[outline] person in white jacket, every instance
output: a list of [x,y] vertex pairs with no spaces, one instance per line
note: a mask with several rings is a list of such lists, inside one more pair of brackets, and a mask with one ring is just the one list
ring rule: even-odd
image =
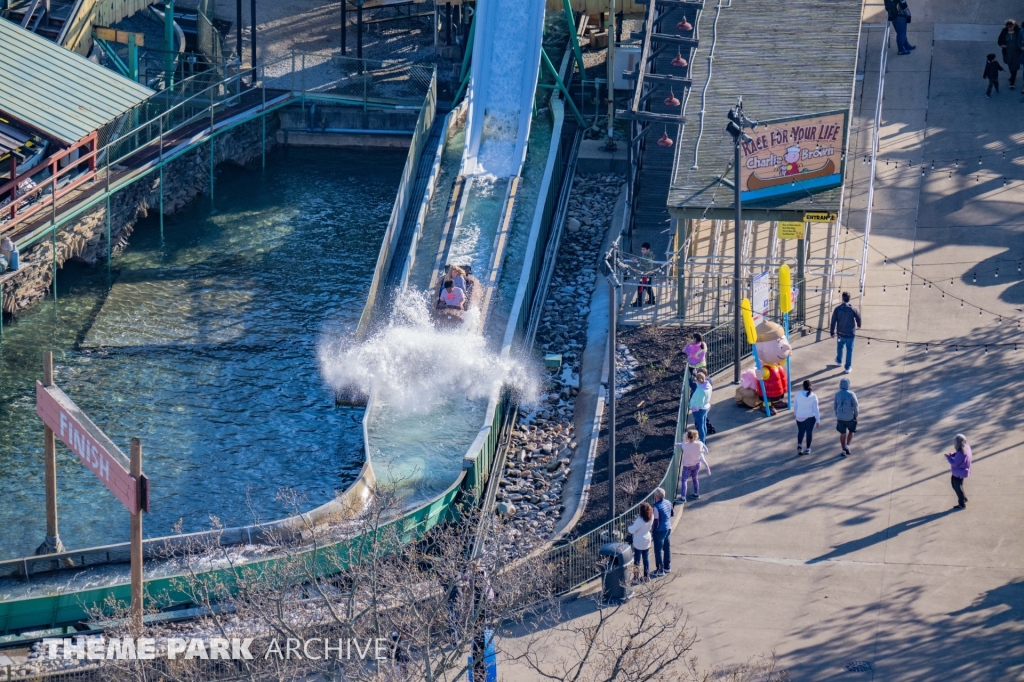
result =
[[[811,454],[811,447],[813,431],[816,425],[820,422],[819,403],[817,395],[812,392],[812,383],[808,380],[803,380],[803,390],[793,395],[793,412],[798,429],[798,440],[797,455]],[[806,449],[803,448],[803,443],[806,435]]]
[[634,565],[638,566],[642,558],[643,566],[643,579],[647,581],[649,574],[649,552],[652,542],[652,528],[654,520],[653,508],[645,501],[639,508],[639,515],[627,530],[632,536],[632,543],[634,551]]

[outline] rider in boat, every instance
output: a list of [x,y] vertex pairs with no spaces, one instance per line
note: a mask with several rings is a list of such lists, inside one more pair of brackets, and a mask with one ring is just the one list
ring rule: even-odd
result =
[[444,282],[444,286],[439,295],[437,306],[440,309],[446,308],[462,310],[466,299],[466,295],[464,290],[456,286],[453,280],[449,279]]
[[456,265],[450,265],[446,279],[448,280],[452,280],[456,288],[462,289],[463,293],[468,292],[465,270],[461,267]]

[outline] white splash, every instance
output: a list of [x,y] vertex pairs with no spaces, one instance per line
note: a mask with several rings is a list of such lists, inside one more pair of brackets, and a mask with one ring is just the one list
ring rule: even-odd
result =
[[376,398],[392,410],[402,413],[429,413],[459,397],[472,400],[488,398],[503,385],[509,385],[528,401],[539,393],[539,382],[526,366],[516,361],[501,358],[489,348],[483,336],[478,332],[479,326],[475,310],[468,310],[464,327],[452,329],[435,328],[430,320],[427,297],[423,293],[404,291],[396,302],[390,324],[362,343],[356,344],[349,338],[322,339],[318,353],[323,379],[338,393],[375,393]]

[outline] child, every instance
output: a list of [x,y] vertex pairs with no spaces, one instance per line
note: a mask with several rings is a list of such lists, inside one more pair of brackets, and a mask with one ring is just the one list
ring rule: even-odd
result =
[[694,333],[692,337],[692,342],[683,349],[687,356],[687,363],[690,371],[689,380],[691,395],[696,389],[695,373],[697,369],[701,369],[706,367],[706,363],[707,345],[703,342],[701,333]]
[[986,97],[991,97],[992,88],[999,94],[998,73],[1004,70],[1000,64],[996,60],[996,55],[992,53],[987,55],[987,62],[982,76],[989,81]]
[[676,499],[676,503],[682,503],[687,497],[688,478],[692,478],[694,488],[693,499],[700,499],[698,473],[702,463],[706,469],[707,475],[711,475],[710,467],[705,457],[708,450],[704,443],[699,440],[697,430],[689,429],[686,433],[684,442],[674,444],[682,450],[680,481],[678,487],[679,493]]
[[643,579],[647,580],[649,576],[649,552],[652,542],[652,530],[654,519],[653,508],[645,501],[640,505],[638,518],[626,529],[632,536],[632,542],[634,550],[634,565],[639,566],[642,558],[643,566]]

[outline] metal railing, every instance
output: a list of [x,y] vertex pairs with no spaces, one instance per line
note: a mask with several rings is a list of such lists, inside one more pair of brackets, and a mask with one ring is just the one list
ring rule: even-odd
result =
[[[254,116],[291,98],[315,99],[352,103],[352,99],[339,93],[354,86],[357,79],[363,88],[364,76],[335,72],[330,83],[320,83],[295,69],[308,65],[304,55],[295,53],[259,66],[255,69],[239,70],[236,59],[228,65],[229,74],[222,79],[212,70],[174,84],[172,88],[158,92],[98,132],[98,149],[80,157],[53,176],[45,174],[37,184],[47,186],[64,183],[67,175],[78,172],[84,163],[95,164],[92,179],[105,189],[89,201],[77,201],[66,211],[57,210],[50,223],[28,231],[19,231],[20,224],[49,205],[53,193],[47,193],[27,211],[18,210],[16,220],[0,218],[0,236],[13,236],[22,251],[62,225],[94,207],[100,199],[140,178],[144,174],[212,135],[221,125],[218,118],[232,109],[247,109]],[[418,98],[409,100],[408,106],[419,108],[431,82],[432,72],[423,80],[422,67],[386,69],[387,74],[372,75],[378,63],[365,61],[365,72],[377,79],[376,94],[383,94],[386,90],[383,84],[392,79],[402,84],[386,91],[409,94],[420,87]],[[11,209],[0,207],[0,217]],[[385,101],[394,105],[394,99]]]
[[[624,541],[628,534],[626,529],[637,516],[640,504],[644,502],[653,503],[653,489],[645,498],[611,520],[564,545],[555,547],[544,553],[543,560],[552,565],[556,582],[555,591],[559,595],[568,592],[601,575],[604,560],[599,553],[605,543]],[[678,448],[673,448],[673,455],[659,486],[665,490],[666,498],[672,500],[678,492],[681,454]],[[690,414],[688,407],[690,396],[688,368],[684,373],[681,389],[675,436],[675,442],[681,442]]]
[[378,61],[333,55],[295,53],[267,65],[262,79],[267,87],[309,93],[327,94],[368,105],[383,103],[417,107],[421,105],[424,93],[430,86],[434,71],[433,67],[407,63]]
[[357,326],[356,338],[362,340],[369,331],[374,309],[378,303],[380,290],[383,285],[393,257],[393,252],[398,244],[407,212],[418,198],[412,196],[416,183],[416,175],[418,171],[422,154],[436,116],[437,92],[436,69],[433,69],[425,97],[421,103],[421,107],[391,214],[384,236],[364,308]]

